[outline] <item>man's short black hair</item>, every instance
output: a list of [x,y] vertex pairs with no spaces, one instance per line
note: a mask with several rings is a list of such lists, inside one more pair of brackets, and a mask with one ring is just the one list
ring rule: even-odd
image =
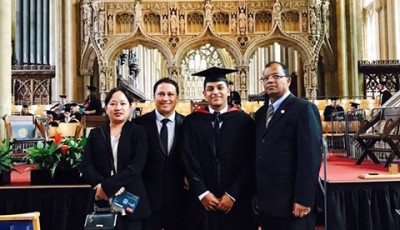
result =
[[265,68],[269,68],[271,65],[276,64],[280,65],[282,67],[285,74],[285,76],[290,77],[290,73],[287,65],[277,61],[272,61],[268,63],[265,66]]
[[153,95],[155,95],[158,85],[163,84],[161,83],[166,83],[171,84],[175,87],[177,95],[179,95],[179,87],[176,81],[175,81],[170,78],[163,78],[159,79],[154,85],[153,90]]

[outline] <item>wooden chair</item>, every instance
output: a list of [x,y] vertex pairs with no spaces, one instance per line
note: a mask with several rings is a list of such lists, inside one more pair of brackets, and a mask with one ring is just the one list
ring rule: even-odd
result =
[[39,221],[40,213],[38,212],[34,212],[30,213],[17,214],[5,215],[0,215],[0,229],[4,230],[8,229],[19,230],[24,230],[29,229],[36,230],[40,230],[40,219]]
[[[367,156],[376,164],[380,164],[380,162],[374,153],[377,152],[389,152],[390,154],[386,161],[385,167],[388,167],[392,162],[396,156],[400,158],[400,137],[399,133],[400,119],[400,108],[396,107],[382,108],[374,109],[373,113],[374,115],[371,120],[365,120],[361,122],[359,130],[356,133],[354,137],[355,139],[360,145],[362,149],[362,153],[358,160],[357,160],[356,164],[361,164],[365,160]],[[375,144],[380,141],[386,143],[390,148],[375,148]]]
[[81,123],[68,123],[60,122],[57,128],[56,129],[58,133],[61,133],[61,136],[66,137],[74,137],[77,139],[78,139],[83,136],[83,132],[82,125]]
[[93,128],[100,127],[107,121],[108,121],[108,116],[103,116],[87,115],[83,115],[81,119],[82,126],[83,132],[85,136],[88,136],[89,131]]

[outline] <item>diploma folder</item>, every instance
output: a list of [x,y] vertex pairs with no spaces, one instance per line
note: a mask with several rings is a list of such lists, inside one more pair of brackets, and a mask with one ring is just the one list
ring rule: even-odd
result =
[[126,210],[128,212],[133,213],[139,201],[140,197],[129,192],[125,191],[121,194],[122,195],[117,196],[113,199],[112,204],[122,208]]

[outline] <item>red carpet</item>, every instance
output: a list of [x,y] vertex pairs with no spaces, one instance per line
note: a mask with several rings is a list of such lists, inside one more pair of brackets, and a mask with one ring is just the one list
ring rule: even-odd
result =
[[[388,168],[384,168],[384,163],[376,164],[371,161],[365,161],[360,165],[355,165],[356,159],[354,159],[332,155],[329,156],[327,163],[327,181],[330,183],[361,183],[366,182],[389,181],[399,181],[400,179],[360,179],[358,175],[371,173],[388,174]],[[323,180],[324,176],[324,165],[322,162],[322,166],[320,172],[320,176]]]

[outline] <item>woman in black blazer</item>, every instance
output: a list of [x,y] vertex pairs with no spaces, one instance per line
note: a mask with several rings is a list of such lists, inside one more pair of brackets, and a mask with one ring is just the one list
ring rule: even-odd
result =
[[92,211],[94,203],[99,206],[108,206],[108,200],[124,190],[126,190],[141,197],[134,213],[128,213],[124,216],[118,216],[117,225],[117,230],[138,230],[142,229],[142,220],[150,215],[150,209],[141,174],[144,167],[148,149],[146,132],[144,127],[131,123],[128,119],[130,115],[132,99],[122,89],[114,88],[107,95],[105,101],[106,106],[105,108],[110,120],[101,128],[97,128],[91,131],[85,148],[81,168],[84,177],[90,184],[93,188],[89,198],[89,211]]

